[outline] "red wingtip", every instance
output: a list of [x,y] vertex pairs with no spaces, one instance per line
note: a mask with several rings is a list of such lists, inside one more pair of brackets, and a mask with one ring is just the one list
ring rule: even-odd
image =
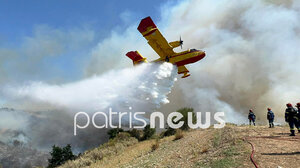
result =
[[153,27],[151,28],[156,28],[156,26],[150,16],[149,16],[145,18],[141,20],[141,21],[137,29],[138,29],[140,33],[142,33],[148,30],[146,29],[151,26]]
[[139,55],[137,51],[131,51],[127,53],[126,56],[127,56],[134,61],[137,61],[143,59],[143,58],[140,54]]

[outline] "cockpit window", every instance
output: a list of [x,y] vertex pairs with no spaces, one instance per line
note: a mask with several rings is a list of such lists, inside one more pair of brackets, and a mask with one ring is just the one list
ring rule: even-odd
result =
[[198,51],[195,49],[190,49],[190,51]]

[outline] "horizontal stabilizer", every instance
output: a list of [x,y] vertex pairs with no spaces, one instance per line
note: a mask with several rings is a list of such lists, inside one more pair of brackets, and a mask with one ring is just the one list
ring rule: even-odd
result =
[[127,56],[132,60],[134,65],[145,62],[147,62],[146,59],[147,58],[142,57],[139,53],[138,51],[131,51],[126,54],[126,56]]

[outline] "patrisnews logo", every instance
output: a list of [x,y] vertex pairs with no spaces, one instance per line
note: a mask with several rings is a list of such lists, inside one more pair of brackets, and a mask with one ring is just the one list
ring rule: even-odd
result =
[[[140,129],[146,127],[148,119],[140,116],[145,116],[146,112],[113,112],[110,107],[108,113],[102,112],[95,112],[90,119],[89,113],[83,112],[79,112],[75,114],[74,119],[74,135],[77,136],[77,129],[84,129],[89,126],[91,120],[93,127],[98,129],[109,128],[121,128],[123,124],[128,128],[133,128]],[[156,123],[157,118],[159,122],[158,124],[161,129],[165,128],[165,123],[167,123],[167,126],[171,128],[176,129],[181,128],[187,121],[187,125],[192,129],[196,129],[198,128],[205,129],[210,127],[211,123],[216,123],[212,126],[215,128],[222,128],[225,126],[225,122],[224,118],[225,114],[224,112],[214,112],[216,113],[206,112],[203,114],[203,112],[187,112],[187,120],[183,121],[182,119],[184,118],[183,114],[179,112],[173,112],[169,114],[165,117],[164,113],[160,112],[152,112],[150,115],[150,127],[155,129]],[[81,125],[78,124],[78,116],[86,118],[86,123]],[[205,120],[206,121],[202,122],[203,115],[205,115]],[[213,122],[210,117],[213,115]],[[102,125],[98,124],[102,121]],[[135,124],[138,122],[143,124]],[[118,125],[114,125],[115,122]]]

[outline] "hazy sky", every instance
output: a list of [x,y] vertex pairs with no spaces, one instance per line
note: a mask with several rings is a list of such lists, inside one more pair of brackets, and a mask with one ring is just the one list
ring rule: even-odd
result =
[[112,30],[116,32],[122,32],[127,27],[133,23],[138,23],[140,19],[149,16],[156,20],[160,19],[162,5],[168,3],[176,3],[176,1],[169,1],[151,0],[146,1],[134,0],[125,1],[111,0],[107,1],[101,0],[66,0],[62,1],[58,0],[45,1],[37,0],[14,0],[8,1],[0,0],[0,83],[13,82],[11,83],[22,82],[28,80],[41,80],[51,82],[62,82],[76,80],[80,79],[83,75],[83,69],[89,65],[91,50],[100,42],[105,38],[111,35]]
[[130,15],[135,16],[137,19],[146,16],[150,15],[155,18],[159,16],[159,9],[161,4],[166,1],[154,0],[149,1],[131,0],[128,1],[112,0],[107,1],[103,0],[89,0],[85,1],[81,0],[66,0],[62,1],[58,0],[45,1],[37,0],[16,0],[6,1],[0,0],[0,30],[1,38],[9,41],[10,42],[15,42],[18,40],[22,40],[23,36],[29,36],[33,34],[34,27],[41,24],[45,24],[51,27],[56,28],[67,29],[75,27],[80,27],[85,25],[89,26],[102,33],[98,36],[105,36],[105,34],[117,25],[123,27],[126,21],[126,13],[130,12]]

